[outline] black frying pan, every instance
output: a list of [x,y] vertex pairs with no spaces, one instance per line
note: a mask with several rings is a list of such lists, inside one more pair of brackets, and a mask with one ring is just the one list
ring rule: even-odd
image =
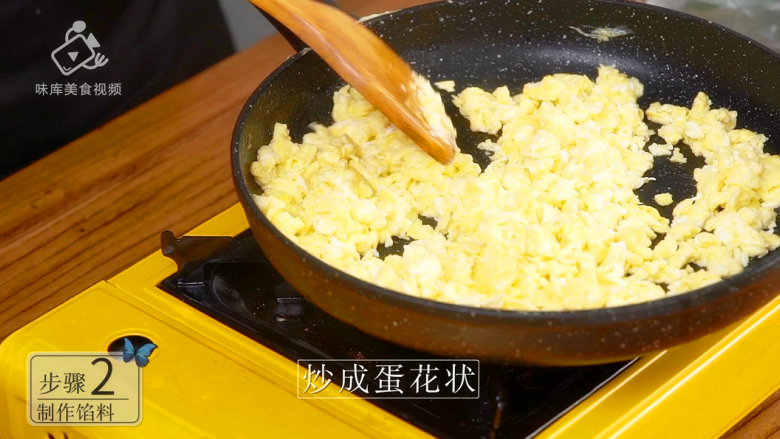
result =
[[[284,238],[255,205],[250,195],[262,193],[248,170],[260,146],[269,143],[275,122],[287,123],[296,141],[300,141],[310,122],[331,123],[332,95],[344,83],[314,52],[302,51],[287,61],[261,84],[241,112],[233,137],[232,164],[236,188],[255,237],[275,268],[310,301],[334,316],[366,332],[401,345],[449,357],[469,357],[491,361],[554,365],[583,365],[624,360],[696,339],[744,318],[775,297],[780,286],[779,251],[752,262],[745,272],[707,288],[642,304],[605,309],[563,312],[520,312],[471,308],[423,300],[375,286],[327,266]],[[656,101],[689,107],[697,92],[707,92],[716,107],[726,107],[739,112],[739,125],[770,136],[767,152],[780,154],[780,57],[751,40],[712,23],[658,7],[607,0],[455,0],[412,8],[374,18],[364,23],[387,41],[413,68],[435,80],[455,80],[459,91],[470,85],[490,90],[506,84],[514,94],[526,83],[556,72],[586,74],[594,78],[599,64],[610,64],[642,81],[646,91],[639,104],[644,108]],[[696,193],[691,170],[703,163],[690,157],[685,171],[659,157],[651,175],[658,180],[643,187],[639,197],[649,205],[655,193],[670,191],[677,202]],[[459,134],[458,145],[483,165],[489,161],[475,146],[488,135],[475,134],[444,95]],[[579,34],[572,26],[586,31],[591,27],[628,27],[633,33],[603,43]],[[674,206],[659,209],[668,216]]]

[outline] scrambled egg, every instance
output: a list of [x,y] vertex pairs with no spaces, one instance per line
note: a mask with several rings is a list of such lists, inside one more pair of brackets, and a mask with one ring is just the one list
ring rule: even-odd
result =
[[[478,146],[492,153],[492,163],[482,172],[470,155],[458,153],[450,165],[442,165],[423,152],[350,86],[335,92],[332,126],[315,124],[299,145],[292,142],[286,125],[277,123],[271,143],[260,148],[251,172],[265,191],[254,199],[262,211],[291,241],[330,265],[372,283],[413,296],[469,306],[524,310],[570,310],[615,306],[651,300],[696,289],[742,271],[750,260],[780,246],[780,237],[774,235],[775,210],[780,204],[780,157],[763,153],[764,136],[736,127],[736,113],[711,107],[708,97],[699,93],[690,109],[655,103],[647,111],[647,118],[662,125],[658,133],[668,144],[645,148],[652,132],[643,121],[645,114],[637,103],[644,85],[611,67],[602,66],[595,82],[583,75],[552,74],[514,94],[505,86],[491,92],[471,87],[461,91],[453,100],[474,130],[496,135]],[[706,160],[705,166],[696,170],[697,196],[677,203],[671,223],[652,206],[643,205],[634,191],[648,181],[644,174],[653,166],[654,154],[677,154],[684,145]],[[378,256],[377,245],[391,246],[394,237],[409,240],[401,255]],[[422,216],[437,220],[435,228],[421,222]]]
[[455,92],[455,82],[451,80],[447,80],[445,81],[435,82],[436,87],[444,91],[451,92]]
[[591,31],[587,32],[577,27],[571,26],[569,27],[584,36],[594,39],[599,42],[606,42],[613,38],[629,35],[633,33],[627,26],[621,26],[614,28],[603,27],[597,28],[589,27]]
[[440,95],[434,90],[431,84],[427,79],[413,71],[413,80],[411,84],[412,90],[410,102],[407,102],[407,108],[413,108],[420,113],[421,118],[427,122],[432,134],[440,139],[447,145],[452,145],[454,150],[458,148],[455,140],[457,134],[451,120],[447,114]]
[[673,150],[670,160],[671,162],[676,163],[680,163],[682,164],[687,163],[687,160],[682,153],[678,147],[674,147]]
[[668,193],[662,193],[654,196],[654,201],[661,206],[667,206],[672,204],[673,202],[673,198],[672,194]]
[[673,147],[669,144],[664,144],[662,145],[653,143],[648,146],[648,151],[655,156],[671,156]]

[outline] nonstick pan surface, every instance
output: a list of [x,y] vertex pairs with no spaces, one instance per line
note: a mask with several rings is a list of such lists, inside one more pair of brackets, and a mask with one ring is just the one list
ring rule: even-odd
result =
[[[405,346],[443,356],[477,358],[488,361],[551,365],[578,365],[614,362],[665,349],[709,334],[751,314],[776,296],[780,282],[777,251],[752,262],[745,272],[714,285],[685,294],[636,305],[594,310],[558,312],[527,312],[480,309],[435,302],[397,293],[362,281],[326,265],[287,240],[256,207],[251,195],[263,193],[248,171],[259,147],[270,142],[275,122],[287,123],[295,141],[300,141],[312,121],[331,124],[332,94],[345,83],[314,53],[304,50],[290,59],[262,83],[248,101],[236,125],[232,148],[233,180],[256,239],[276,269],[310,301],[332,315],[370,334]],[[433,80],[455,80],[458,91],[470,85],[490,90],[506,84],[514,95],[522,90],[523,84],[553,73],[578,73],[595,78],[599,64],[611,65],[641,81],[646,89],[639,106],[645,108],[655,101],[689,107],[699,90],[710,95],[714,107],[725,107],[739,112],[738,126],[768,135],[767,152],[780,154],[780,57],[747,38],[709,22],[654,6],[607,0],[490,0],[441,2],[381,15],[365,22],[417,70]],[[671,164],[665,157],[657,158],[649,176],[657,178],[638,192],[643,202],[655,206],[652,196],[660,192],[671,192],[676,202],[696,194],[691,171],[703,162],[689,154],[687,165]],[[443,95],[458,132],[459,147],[485,166],[490,159],[475,146],[490,136],[472,132],[451,102],[451,95]],[[605,27],[626,29],[630,33],[602,42],[579,33]],[[669,218],[674,205],[658,209]]]

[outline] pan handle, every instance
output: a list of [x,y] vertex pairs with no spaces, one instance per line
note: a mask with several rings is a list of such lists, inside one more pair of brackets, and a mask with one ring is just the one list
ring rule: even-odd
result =
[[[277,30],[297,52],[309,47],[306,43],[301,40],[292,32],[272,16],[259,8],[258,9],[262,14]],[[359,18],[349,13],[338,6],[335,0],[318,0],[322,3],[329,5],[346,13],[355,19]]]

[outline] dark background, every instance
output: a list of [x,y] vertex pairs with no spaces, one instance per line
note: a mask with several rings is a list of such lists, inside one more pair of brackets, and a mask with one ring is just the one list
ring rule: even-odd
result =
[[[234,52],[232,40],[218,0],[1,0],[0,5],[0,149],[0,179],[5,177],[214,64]],[[81,34],[87,38],[91,32],[102,46],[93,49],[108,58],[107,64],[94,70],[80,68],[67,77],[61,73],[51,58],[51,53],[65,42],[65,33],[79,20],[86,22],[86,29]],[[36,84],[45,84],[48,91],[52,84],[69,84],[85,85],[121,83],[121,95],[36,95]]]

